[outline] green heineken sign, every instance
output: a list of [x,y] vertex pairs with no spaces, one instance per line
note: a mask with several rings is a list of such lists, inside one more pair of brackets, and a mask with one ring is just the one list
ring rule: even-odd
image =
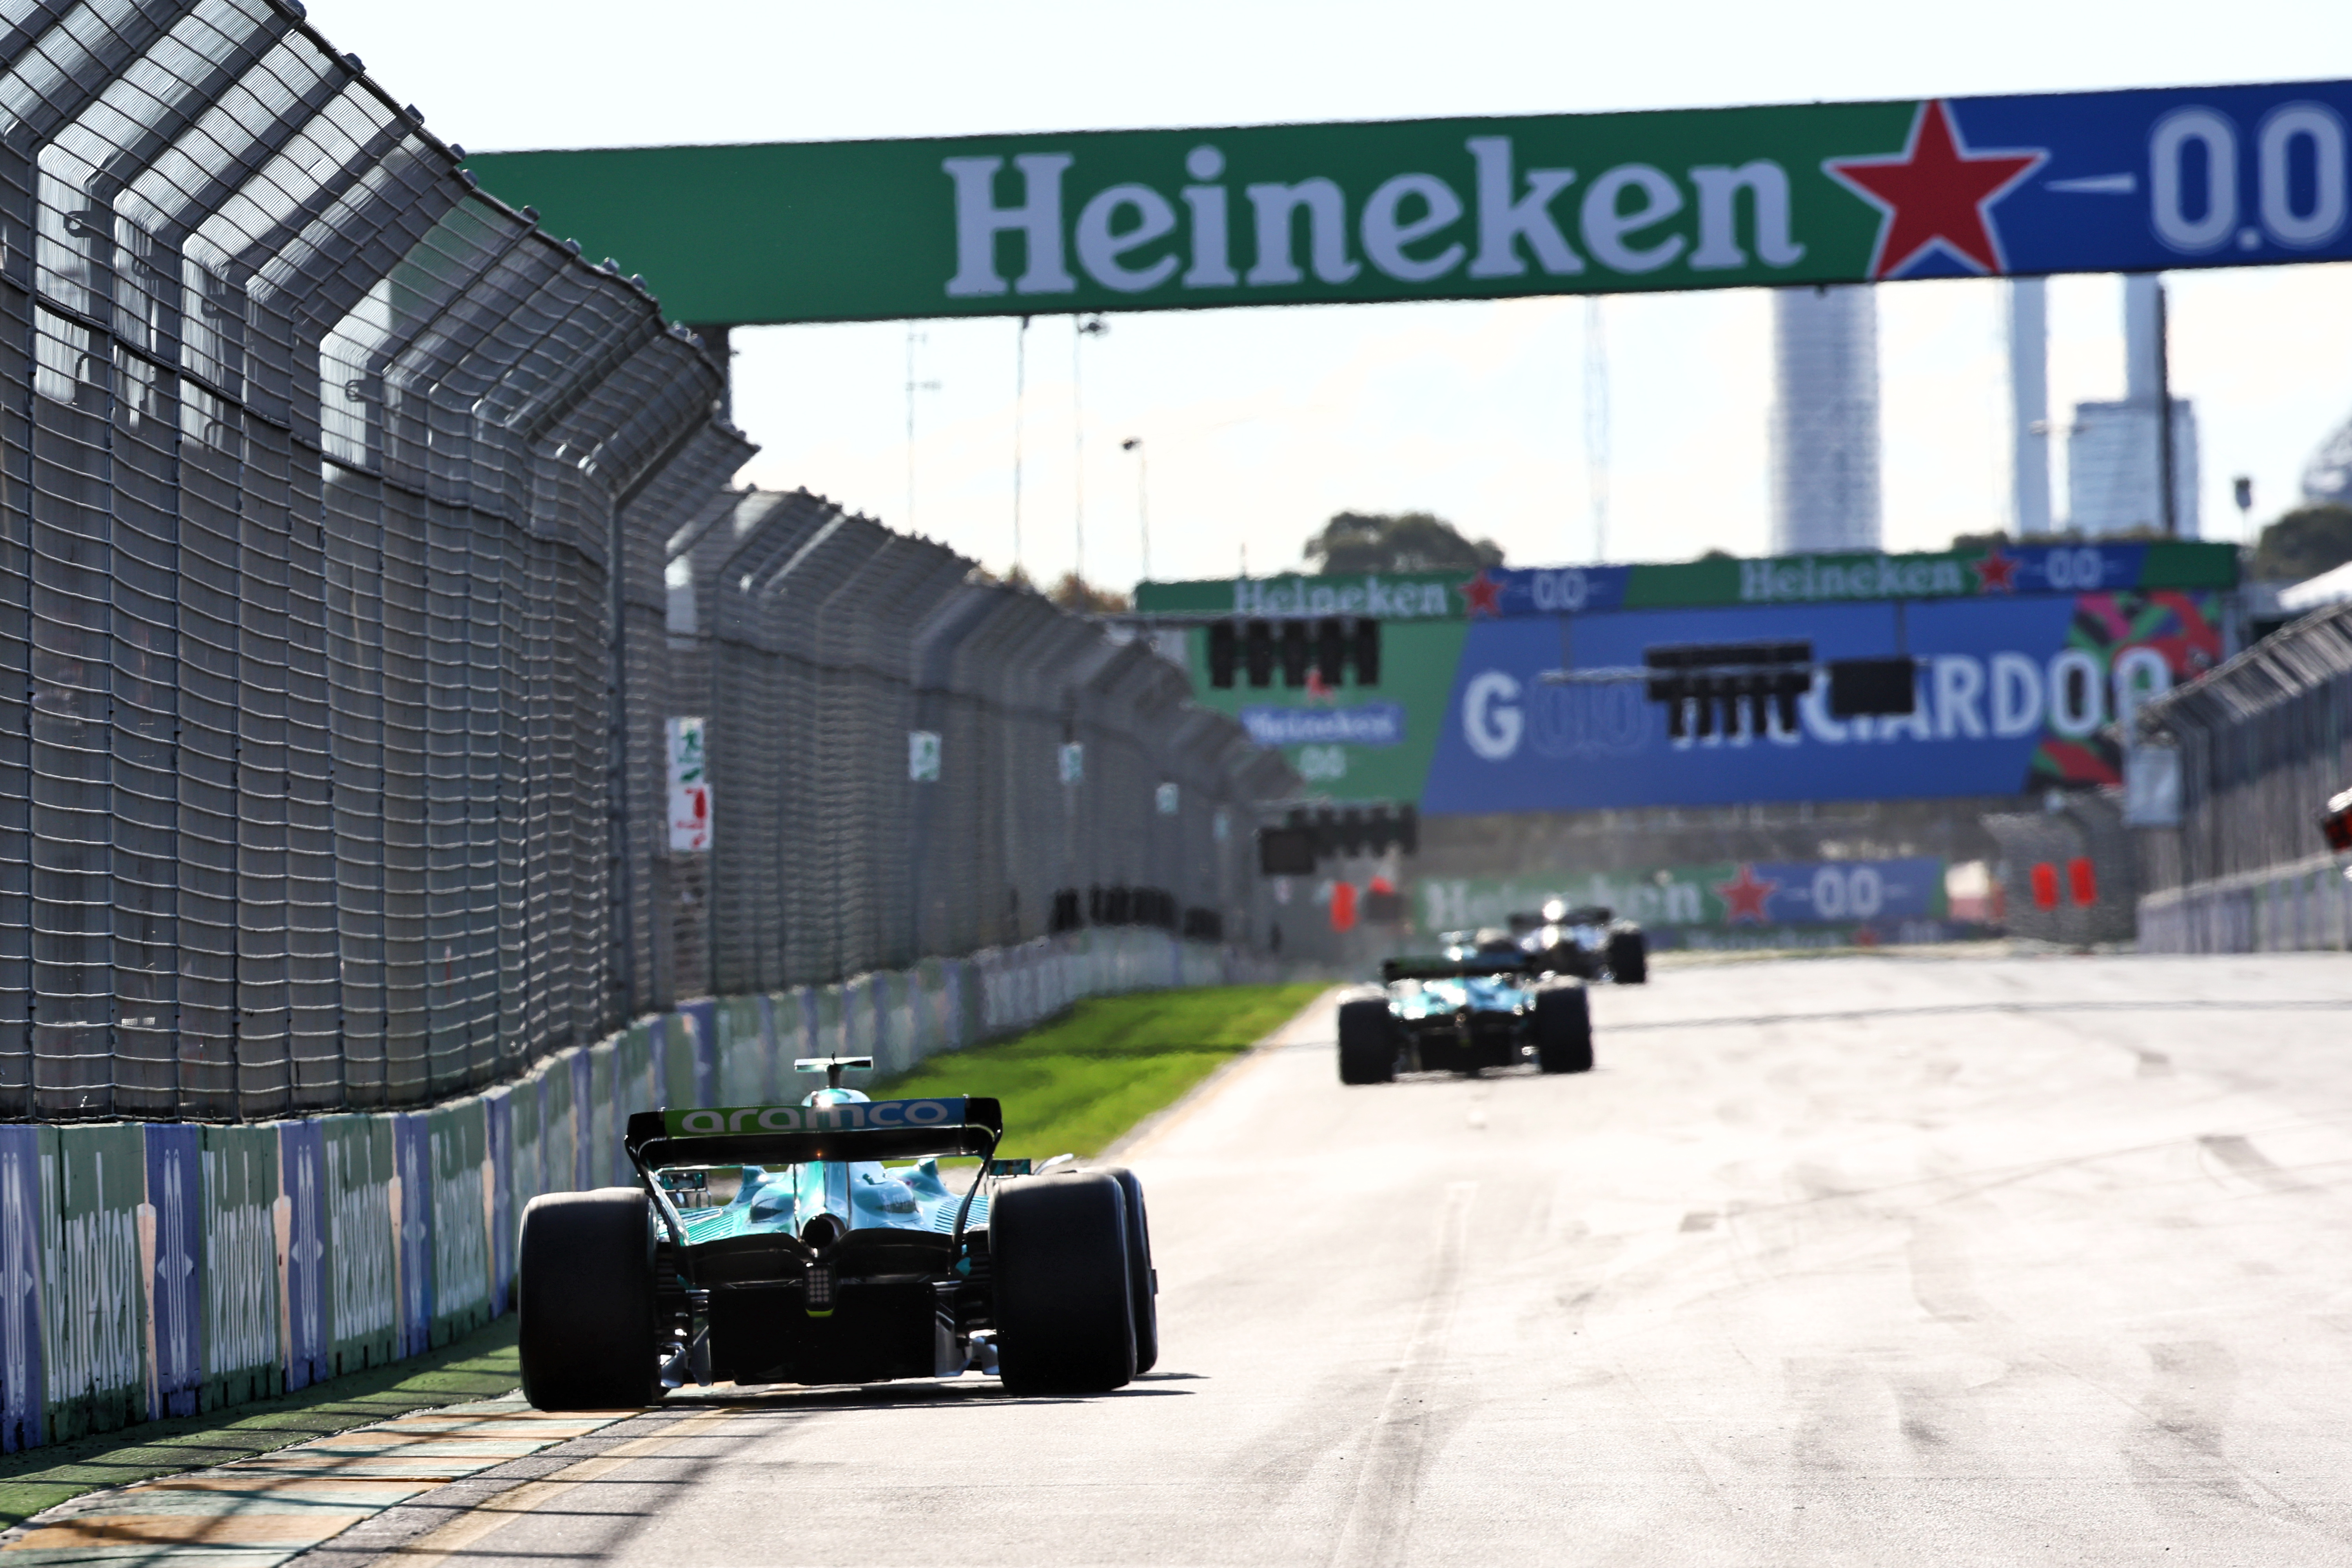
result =
[[2331,83],[1671,111],[824,143],[516,153],[475,156],[469,165],[489,192],[536,207],[545,227],[646,277],[673,317],[697,322],[772,322],[1706,289],[2020,273],[2129,270],[2352,258],[2346,136],[2352,83]]
[[1138,612],[1187,619],[1236,617],[1271,619],[1362,616],[1391,622],[1541,616],[1632,610],[2062,595],[2118,590],[2214,589],[2237,585],[2237,549],[2227,543],[2165,540],[2020,545],[1958,552],[1907,553],[1856,552],[1757,558],[1711,557],[1692,562],[1528,568],[1489,568],[1472,574],[1373,574],[1139,584],[1135,600]]

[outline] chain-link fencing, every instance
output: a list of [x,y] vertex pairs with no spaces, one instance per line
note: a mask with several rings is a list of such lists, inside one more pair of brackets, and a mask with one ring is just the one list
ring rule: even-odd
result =
[[809,494],[751,490],[719,496],[670,540],[667,606],[668,716],[705,720],[713,845],[708,851],[667,851],[660,838],[649,886],[666,891],[672,918],[667,979],[683,994],[753,991],[903,966],[926,954],[969,952],[1096,924],[1151,926],[1211,942],[1262,940],[1268,921],[1252,865],[1255,802],[1286,794],[1294,781],[1278,755],[1255,748],[1236,722],[1192,705],[1188,677],[1140,639],[1120,640],[1023,588],[992,582],[943,545],[895,533]]
[[2141,710],[2140,738],[2178,757],[2179,826],[2140,833],[2144,895],[2139,902],[2138,942],[2148,952],[2231,952],[2352,947],[2352,887],[2324,847],[2316,822],[2327,800],[2352,783],[2352,606],[2337,606],[2275,633],[2191,685],[2175,690]]
[[[724,371],[644,289],[474,187],[452,148],[306,26],[289,0],[0,0],[0,1115],[235,1119],[429,1102],[499,1080],[684,995],[808,983],[1039,936],[1068,888],[1117,882],[1198,911],[1196,935],[1249,924],[1236,804],[1287,776],[1235,749],[1236,731],[1186,708],[1177,673],[1029,594],[976,583],[970,562],[810,499],[724,490],[753,447],[723,418]],[[664,721],[686,712],[710,719],[720,810],[718,859],[669,853]],[[677,634],[665,570],[682,558],[702,572],[708,633]],[[928,722],[948,739],[938,784],[908,779],[907,737]],[[1084,784],[1060,783],[1057,746],[1085,747]]]

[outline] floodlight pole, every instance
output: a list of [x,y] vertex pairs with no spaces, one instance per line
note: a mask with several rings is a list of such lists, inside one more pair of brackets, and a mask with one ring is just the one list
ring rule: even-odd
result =
[[1148,489],[1148,458],[1142,437],[1129,437],[1122,442],[1122,450],[1136,454],[1138,461],[1138,510],[1141,555],[1139,579],[1147,582],[1150,578],[1149,553]]
[[1085,584],[1084,549],[1083,477],[1084,472],[1083,416],[1081,395],[1081,349],[1086,337],[1106,335],[1108,327],[1098,315],[1091,318],[1073,314],[1073,402],[1075,575],[1081,585]]
[[2161,490],[2160,517],[2166,537],[2179,537],[2179,526],[2176,498],[2176,462],[2168,364],[2168,314],[2166,290],[2159,274],[2155,286],[2156,320],[2155,328],[2158,475]]
[[1013,572],[1016,576],[1020,574],[1022,562],[1021,511],[1023,468],[1023,420],[1025,394],[1025,342],[1031,318],[1025,314],[1020,317],[1016,336],[1016,388],[1014,416],[1012,514],[1013,534]]

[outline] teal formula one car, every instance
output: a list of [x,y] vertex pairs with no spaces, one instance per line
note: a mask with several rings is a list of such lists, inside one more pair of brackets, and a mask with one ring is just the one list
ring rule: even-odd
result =
[[1489,941],[1451,944],[1438,956],[1390,959],[1382,966],[1383,986],[1343,997],[1339,1009],[1339,1072],[1343,1084],[1391,1082],[1401,1071],[1446,1071],[1465,1074],[1531,1062],[1545,1073],[1587,1072],[1593,1065],[1591,1026],[1584,979],[1546,967],[1546,953],[1528,951],[1507,931]]
[[[1003,1127],[998,1102],[980,1098],[877,1100],[838,1084],[843,1069],[871,1067],[864,1058],[824,1058],[799,1064],[828,1074],[828,1085],[793,1105],[642,1112],[629,1117],[624,1144],[641,1184],[537,1197],[525,1211],[520,1249],[520,1346],[524,1395],[543,1410],[642,1405],[683,1384],[836,1384],[995,1373],[1013,1392],[1089,1393],[1118,1388],[1157,1360],[1156,1289],[1142,1189],[1130,1171],[993,1159]],[[967,1184],[940,1161],[977,1159]]]

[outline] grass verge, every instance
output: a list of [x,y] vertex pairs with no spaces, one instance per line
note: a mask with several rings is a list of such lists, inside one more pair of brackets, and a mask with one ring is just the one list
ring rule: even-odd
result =
[[871,1090],[877,1098],[967,1094],[1000,1098],[1005,1113],[1004,1156],[1042,1158],[1063,1152],[1096,1155],[1144,1118],[1173,1102],[1218,1067],[1287,1020],[1325,988],[1319,984],[1176,989],[1082,1001],[1062,1018],[1013,1038],[935,1058]]
[[303,1441],[388,1419],[419,1409],[503,1395],[520,1384],[515,1317],[510,1313],[436,1352],[331,1380],[289,1396],[185,1417],[168,1418],[0,1458],[0,1528],[14,1527],[32,1515],[85,1492],[229,1463]]

